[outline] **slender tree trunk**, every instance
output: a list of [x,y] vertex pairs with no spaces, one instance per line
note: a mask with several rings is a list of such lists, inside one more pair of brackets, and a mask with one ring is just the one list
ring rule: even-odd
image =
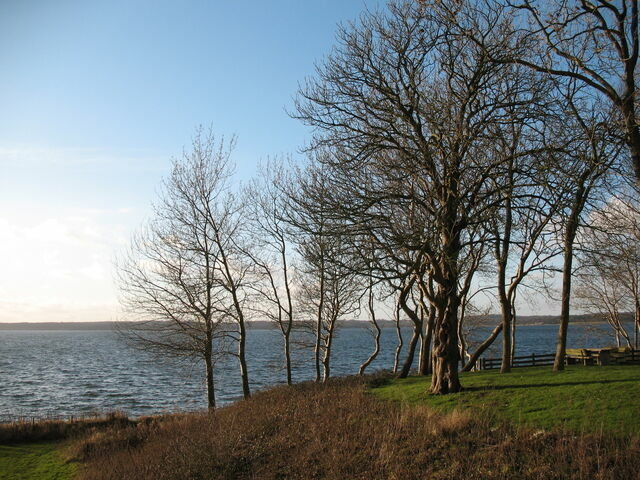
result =
[[511,331],[512,324],[511,321],[511,309],[505,296],[500,295],[500,301],[502,313],[503,346],[502,351],[502,360],[500,372],[503,373],[509,373],[511,370],[511,340],[512,342]]
[[418,342],[420,338],[420,327],[414,327],[413,333],[409,343],[409,348],[404,362],[399,374],[398,373],[398,378],[407,378],[408,376],[415,357],[415,353]]
[[[228,282],[227,289],[232,297],[233,305],[236,315],[236,319],[238,326],[239,339],[238,342],[238,356],[240,367],[241,380],[243,392],[243,397],[246,399],[250,397],[250,389],[248,377],[248,373],[246,359],[246,330],[244,314],[238,294],[238,287],[235,283],[234,278],[232,274],[227,255],[221,250],[222,263],[224,267],[226,281]],[[218,237],[218,245],[223,245]]]
[[[640,130],[635,113],[636,109],[635,102],[636,93],[635,88],[629,85],[630,91],[626,93],[627,99],[621,106],[625,121],[625,126],[627,133],[627,143],[629,147],[631,160],[636,179],[636,183],[640,184]],[[631,80],[634,78],[634,72],[628,72],[627,75]]]
[[396,330],[398,341],[395,352],[394,357],[394,361],[393,372],[398,373],[400,355],[404,343],[402,334],[401,330],[400,319],[400,305],[399,298],[396,302],[395,315]]
[[420,354],[419,369],[419,375],[425,376],[432,373],[432,361],[431,348],[433,329],[435,319],[436,311],[434,307],[430,304],[427,321],[425,323],[426,328],[423,331],[423,335]]
[[206,374],[207,390],[208,408],[211,410],[215,409],[216,406],[215,401],[215,391],[214,380],[213,367],[211,338],[212,337],[208,336],[208,343],[205,347],[205,356]]
[[471,371],[474,367],[479,357],[491,346],[498,336],[502,331],[504,325],[502,322],[496,326],[489,336],[476,350],[471,356],[469,360],[461,370],[465,372]]
[[322,381],[325,382],[329,379],[330,375],[330,362],[334,329],[335,327],[336,318],[332,318],[328,331],[324,347],[324,355],[322,359],[323,372]]
[[282,239],[280,248],[282,265],[283,265],[284,284],[287,301],[287,322],[283,331],[284,337],[284,344],[287,382],[288,386],[292,384],[291,348],[290,341],[290,337],[293,326],[293,304],[291,290],[289,283],[289,280],[286,243]]
[[421,335],[422,325],[422,321],[415,311],[408,306],[406,302],[408,295],[411,290],[412,282],[402,292],[399,299],[401,308],[413,322],[413,332],[409,344],[409,348],[405,360],[398,376],[398,378],[404,378],[408,377],[415,355],[416,347]]
[[290,329],[284,335],[284,351],[286,370],[287,384],[290,385],[292,384],[292,372],[291,363],[290,340]]
[[637,297],[636,296],[635,304],[634,327],[634,349],[637,350],[638,348],[638,331],[640,328],[640,302],[639,302]]
[[[501,373],[510,373],[512,365],[512,309],[507,293],[506,278],[507,266],[509,258],[509,251],[511,239],[513,213],[511,196],[514,187],[513,183],[514,169],[513,160],[511,160],[509,166],[509,190],[504,199],[504,231],[502,237],[498,234],[494,249],[495,257],[497,262],[498,286],[498,294],[502,317],[503,329],[503,345],[502,354]],[[497,234],[500,228],[496,228]]]
[[564,366],[570,310],[571,286],[571,280],[573,256],[573,248],[578,226],[578,217],[579,213],[574,209],[566,227],[564,251],[562,287],[561,308],[560,323],[558,332],[556,354],[553,369],[555,371],[560,371],[564,370]]
[[238,323],[239,327],[239,340],[238,355],[240,366],[241,377],[243,393],[244,398],[246,399],[250,397],[250,388],[249,383],[247,366],[246,359],[246,329],[243,317]]
[[512,309],[511,317],[512,323],[511,340],[510,363],[512,367],[513,365],[513,360],[515,356],[516,342],[517,320],[517,318],[515,314]]
[[378,354],[380,350],[380,340],[381,330],[377,322],[374,305],[374,300],[373,289],[370,284],[368,295],[368,304],[369,314],[373,325],[375,330],[374,340],[375,344],[374,350],[367,360],[361,365],[359,371],[359,375],[363,375],[367,367],[374,361]]
[[318,382],[321,380],[321,359],[322,341],[322,337],[323,315],[325,294],[324,293],[324,276],[325,274],[322,261],[321,265],[320,288],[320,296],[317,310],[316,331],[316,340],[314,352],[315,356],[315,364],[316,376],[315,381]]

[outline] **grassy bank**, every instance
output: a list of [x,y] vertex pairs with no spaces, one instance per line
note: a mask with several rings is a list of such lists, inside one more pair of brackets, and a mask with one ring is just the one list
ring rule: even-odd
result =
[[443,396],[426,396],[430,378],[416,377],[394,381],[372,391],[380,398],[399,401],[413,405],[424,405],[443,411],[478,411],[483,410],[514,423],[539,428],[561,427],[576,432],[604,433],[617,435],[640,434],[640,369],[636,366],[618,366],[596,367],[569,366],[564,372],[554,373],[549,367],[521,368],[515,369],[509,374],[501,374],[496,370],[483,371],[463,374],[461,380],[466,390],[458,394]]
[[[86,479],[308,479],[451,479],[582,479],[635,478],[640,468],[640,443],[637,436],[583,433],[575,434],[553,429],[548,431],[519,426],[478,413],[472,408],[439,412],[445,399],[434,399],[435,409],[418,400],[400,403],[385,400],[376,395],[360,379],[338,379],[326,385],[307,384],[275,388],[210,414],[185,415],[158,419],[139,426],[116,426],[87,436],[75,444],[72,455],[84,464],[79,474]],[[375,391],[393,398],[389,393],[399,385],[394,382]],[[411,380],[403,384],[418,391],[424,390],[419,381]]]
[[69,460],[68,448],[70,443],[98,431],[109,430],[127,425],[131,426],[135,424],[122,415],[113,414],[105,417],[91,417],[67,421],[59,420],[26,420],[0,424],[0,480],[70,480],[76,477],[78,463]]
[[[153,417],[134,422],[125,419],[68,431],[70,445],[65,448],[66,466],[77,464],[76,479],[106,480],[259,479],[439,479],[462,478],[466,480],[505,479],[635,479],[640,469],[640,437],[619,426],[628,420],[626,409],[620,421],[612,412],[600,420],[617,424],[614,436],[604,428],[587,429],[579,421],[577,430],[567,430],[571,423],[540,430],[555,413],[540,416],[537,421],[522,421],[538,409],[590,412],[581,419],[594,418],[600,401],[612,408],[619,404],[609,398],[617,397],[631,409],[638,396],[633,383],[639,383],[635,370],[613,367],[605,380],[598,376],[601,369],[572,369],[558,376],[548,375],[548,369],[522,369],[504,377],[492,372],[466,375],[464,381],[469,390],[455,396],[427,397],[425,379],[396,380],[347,378],[334,380],[325,385],[311,383],[275,388],[211,413]],[[41,441],[28,447],[44,448],[43,455],[55,454],[55,447]],[[9,476],[23,479],[70,478],[68,471],[56,476]],[[574,402],[568,410],[554,404],[570,399]],[[500,415],[487,407],[496,402]]]
[[66,462],[59,442],[47,442],[45,443],[26,443],[15,445],[0,445],[0,480],[72,480],[76,472],[76,464]]

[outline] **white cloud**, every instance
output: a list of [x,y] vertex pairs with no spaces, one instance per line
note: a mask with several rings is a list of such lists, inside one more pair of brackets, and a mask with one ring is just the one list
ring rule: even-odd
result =
[[[113,257],[129,236],[130,226],[126,217],[119,209],[113,211],[82,209],[73,209],[56,216],[35,217],[31,215],[0,216],[0,263],[2,270],[0,277],[0,305],[13,305],[13,308],[4,308],[0,321],[40,321],[47,311],[64,321],[67,313],[70,321],[75,319],[88,321],[92,318],[80,318],[96,310],[117,311],[117,297],[113,280]],[[101,305],[97,310],[93,305]]]

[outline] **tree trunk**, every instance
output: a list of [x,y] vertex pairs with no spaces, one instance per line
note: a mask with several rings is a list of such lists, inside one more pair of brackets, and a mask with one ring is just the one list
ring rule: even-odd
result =
[[432,361],[431,348],[433,329],[435,319],[436,311],[434,307],[430,305],[428,317],[426,324],[426,332],[424,329],[420,353],[419,370],[418,374],[424,376],[432,373]]
[[332,319],[330,327],[327,333],[327,338],[324,347],[324,355],[322,361],[323,368],[323,372],[322,381],[325,382],[329,379],[330,375],[330,359],[332,346],[333,334],[336,319]]
[[638,331],[640,328],[640,303],[636,297],[635,305],[634,326],[634,349],[637,350],[638,348]]
[[434,394],[446,394],[459,392],[462,388],[458,377],[459,352],[457,336],[457,328],[459,300],[456,294],[457,282],[451,280],[447,283],[438,284],[437,305],[438,311],[435,324],[434,333],[433,360],[433,373],[430,391]]
[[[437,311],[433,337],[433,371],[430,392],[434,394],[446,394],[459,392],[462,388],[459,379],[458,371],[460,358],[458,335],[458,311],[461,301],[458,289],[458,263],[461,246],[460,241],[460,235],[457,224],[457,200],[455,195],[451,195],[445,207],[446,214],[442,232],[440,236],[443,250],[439,264],[438,275],[433,277],[437,287],[434,305]],[[452,191],[457,191],[457,177],[454,176],[454,187]]]
[[414,282],[410,282],[407,286],[405,286],[399,297],[400,306],[405,313],[413,322],[413,333],[409,344],[409,348],[405,360],[398,376],[398,378],[404,378],[408,377],[415,355],[416,347],[422,331],[422,323],[421,319],[414,310],[409,307],[406,302]]
[[242,319],[238,322],[239,328],[239,342],[238,355],[240,366],[241,377],[243,393],[243,397],[246,399],[250,397],[250,389],[248,377],[248,373],[246,361],[246,330],[245,326],[244,319]]
[[409,348],[404,362],[399,374],[398,373],[398,378],[407,378],[410,372],[411,366],[412,366],[418,341],[420,338],[420,327],[414,327],[413,333],[409,343]]
[[515,314],[512,309],[511,318],[511,327],[512,325],[511,334],[511,345],[510,358],[511,366],[513,366],[513,360],[515,356],[516,343],[517,323],[517,318]]
[[[634,104],[636,96],[635,86],[628,85],[629,90],[626,94],[626,98],[621,107],[624,116],[625,126],[627,133],[627,142],[630,152],[631,161],[636,179],[636,183],[640,184],[640,129],[635,115],[636,107]],[[633,72],[628,72],[627,74],[631,80],[635,77]]]
[[291,352],[290,337],[293,326],[293,304],[291,290],[289,283],[288,265],[286,251],[286,242],[281,238],[281,245],[280,249],[281,253],[281,258],[283,269],[284,281],[287,303],[287,323],[283,332],[284,336],[284,342],[287,383],[288,385],[292,384]]
[[314,352],[315,358],[315,364],[316,376],[315,381],[318,382],[321,380],[321,360],[322,338],[323,312],[324,308],[324,274],[325,276],[324,268],[324,264],[321,259],[320,293],[319,303],[317,308],[316,331],[316,340]]
[[474,367],[478,359],[492,344],[498,336],[502,331],[504,325],[502,322],[496,326],[489,336],[476,350],[471,356],[469,360],[461,370],[465,372],[471,371]]
[[284,335],[284,348],[285,362],[286,370],[287,384],[290,385],[292,384],[291,358],[290,345],[290,331],[288,330]]
[[359,371],[359,375],[363,375],[366,369],[374,360],[377,356],[380,350],[380,340],[381,330],[377,322],[377,319],[375,313],[374,302],[373,289],[371,285],[369,288],[368,305],[370,317],[375,329],[375,334],[374,338],[375,346],[374,350],[367,360],[361,365]]
[[208,407],[211,410],[215,409],[216,406],[215,401],[215,391],[213,369],[212,351],[211,342],[210,336],[208,342],[208,347],[205,347],[205,354],[206,376]]
[[396,303],[395,315],[396,325],[396,330],[398,341],[395,352],[394,356],[394,360],[393,373],[397,373],[399,365],[399,361],[402,348],[404,343],[400,324],[400,305],[399,300]]
[[503,373],[510,373],[512,364],[511,357],[511,344],[512,340],[511,333],[511,328],[512,324],[511,320],[511,307],[505,295],[503,295],[501,290],[500,295],[500,301],[502,313],[503,346],[502,351],[502,360],[500,372]]
[[560,371],[564,370],[564,366],[566,351],[567,336],[570,310],[571,284],[572,265],[573,259],[573,247],[578,225],[578,213],[574,209],[568,221],[566,229],[565,238],[563,268],[561,307],[560,323],[558,332],[556,354],[553,369],[555,371]]

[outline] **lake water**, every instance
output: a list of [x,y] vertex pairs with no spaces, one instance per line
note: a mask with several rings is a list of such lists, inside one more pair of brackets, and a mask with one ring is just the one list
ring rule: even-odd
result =
[[[0,422],[20,417],[64,417],[120,410],[134,416],[164,412],[200,410],[206,408],[202,366],[195,363],[181,363],[135,349],[113,331],[14,331],[0,331]],[[249,330],[248,335],[248,368],[252,392],[285,382],[280,333],[275,330]],[[373,335],[364,328],[346,328],[338,331],[332,358],[332,376],[356,374],[359,366],[369,355],[373,347]],[[519,326],[518,333],[517,355],[554,352],[557,327],[553,325],[538,326]],[[219,405],[235,400],[241,393],[236,362],[231,358],[216,365],[216,392]],[[604,325],[570,325],[569,347],[594,347],[612,345],[613,341]],[[392,368],[397,340],[395,328],[384,328],[381,339],[381,352],[368,371]],[[309,350],[299,349],[294,352],[294,382],[314,379],[313,353]],[[499,356],[501,343],[499,339],[487,356]],[[472,336],[482,338],[490,329],[480,328]],[[404,330],[405,346],[411,334]]]

